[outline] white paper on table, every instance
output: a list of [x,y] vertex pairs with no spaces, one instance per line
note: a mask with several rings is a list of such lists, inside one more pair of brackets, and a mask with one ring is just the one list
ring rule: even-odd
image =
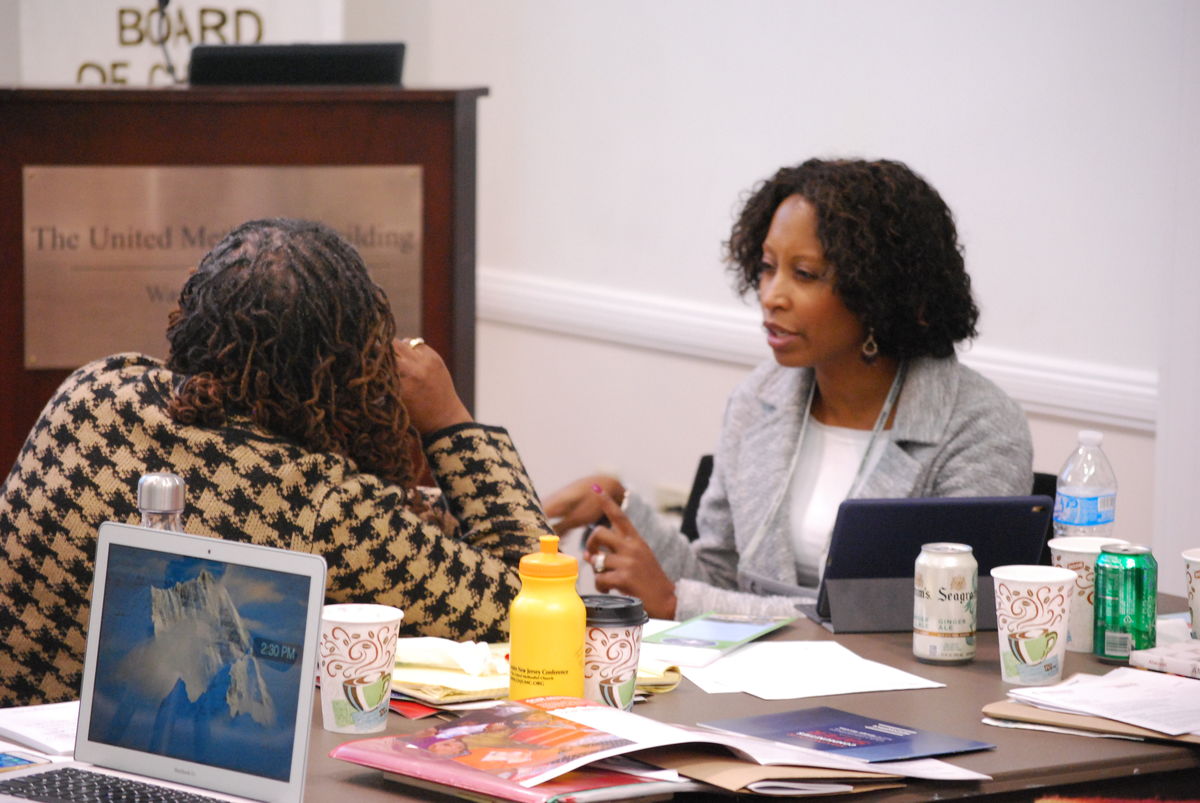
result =
[[1158,617],[1156,621],[1156,646],[1173,643],[1192,641],[1190,626],[1190,615],[1186,612],[1176,614],[1171,614]]
[[1200,680],[1121,666],[1102,676],[1077,675],[1053,686],[1014,688],[1009,691],[1009,696],[1018,701],[1050,710],[1104,717],[1171,735],[1190,733],[1200,734]]
[[446,669],[463,672],[471,676],[490,674],[508,674],[507,662],[504,658],[504,649],[494,649],[488,643],[471,641],[457,642],[449,639],[433,637],[408,637],[397,639],[395,659],[397,666],[411,665],[417,667]]
[[79,700],[67,702],[13,707],[0,710],[0,735],[4,738],[47,755],[67,756],[73,753],[79,712]]
[[966,769],[936,758],[921,758],[901,761],[881,762],[872,762],[868,764],[869,771],[887,772],[921,779],[950,781],[959,780],[992,780],[991,776]]
[[821,796],[854,792],[854,787],[850,784],[805,782],[788,779],[768,779],[748,784],[745,788],[762,796],[785,797],[810,796]]
[[682,670],[685,676],[709,693],[743,691],[768,700],[792,699],[841,694],[908,689],[938,688],[944,685],[880,663],[864,659],[839,643],[831,641],[780,641],[749,644],[703,668]]
[[687,779],[674,770],[659,768],[628,756],[622,755],[617,755],[589,764],[589,768],[607,769],[642,778],[679,783],[685,782]]
[[1144,741],[1143,737],[1121,734],[1105,733],[1097,731],[1089,731],[1067,727],[1000,719],[985,716],[981,718],[981,723],[993,726],[1014,729],[1025,729],[1096,738],[1122,739],[1136,741]]

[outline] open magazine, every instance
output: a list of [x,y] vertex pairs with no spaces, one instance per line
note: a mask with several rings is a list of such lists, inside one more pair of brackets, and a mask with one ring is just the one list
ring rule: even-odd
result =
[[874,763],[752,737],[659,722],[645,717],[578,698],[542,697],[518,702],[508,701],[405,736],[391,736],[348,742],[331,751],[333,757],[391,772],[459,787],[480,773],[528,788],[600,759],[653,747],[683,744],[720,744],[743,758],[764,765],[802,766],[884,773],[943,780],[988,780],[988,776],[933,759]]

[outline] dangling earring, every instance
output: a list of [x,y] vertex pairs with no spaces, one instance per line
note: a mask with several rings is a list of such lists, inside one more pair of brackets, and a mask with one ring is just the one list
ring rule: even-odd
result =
[[879,352],[879,348],[874,336],[874,330],[870,327],[868,334],[861,347],[861,353],[863,361],[869,365],[873,364]]

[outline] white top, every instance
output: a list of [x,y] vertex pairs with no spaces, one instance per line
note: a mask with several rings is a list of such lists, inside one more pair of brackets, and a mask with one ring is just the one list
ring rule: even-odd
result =
[[832,531],[840,504],[850,493],[861,466],[864,477],[872,471],[879,460],[890,437],[887,431],[880,432],[864,465],[864,456],[872,440],[872,431],[829,426],[810,417],[802,442],[789,494],[790,500],[791,541],[797,568],[798,584],[815,588],[819,583],[824,568]]

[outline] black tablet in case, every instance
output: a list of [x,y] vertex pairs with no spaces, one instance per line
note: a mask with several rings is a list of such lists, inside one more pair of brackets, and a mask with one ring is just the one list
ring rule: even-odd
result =
[[834,632],[897,632],[911,629],[914,565],[924,543],[952,542],[970,545],[978,565],[977,630],[995,629],[994,589],[989,571],[1000,564],[1038,564],[1048,535],[1054,500],[1047,496],[1018,496],[1014,497],[959,497],[880,499],[847,499],[841,504],[832,535],[815,611],[805,611],[809,616],[828,623]]

